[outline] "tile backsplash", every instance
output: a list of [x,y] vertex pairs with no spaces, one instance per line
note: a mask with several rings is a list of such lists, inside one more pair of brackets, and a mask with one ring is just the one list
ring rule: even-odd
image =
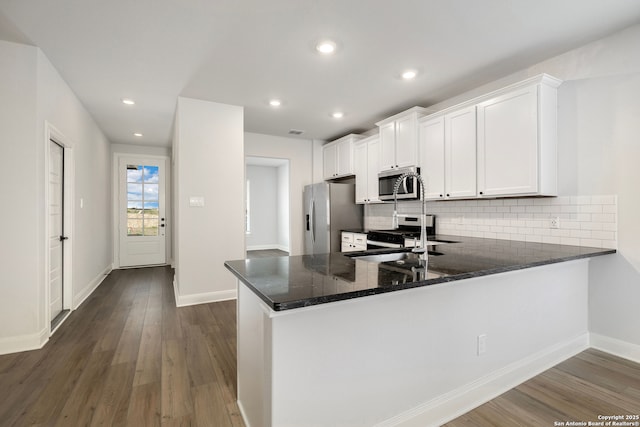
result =
[[[595,195],[593,196],[562,196],[556,197],[445,201],[427,202],[427,213],[436,215],[437,233],[442,234],[500,239],[608,248],[617,248],[617,195]],[[369,229],[390,229],[392,224],[393,203],[365,205],[365,227]],[[417,215],[421,213],[421,203],[417,201],[398,202],[398,213]],[[559,218],[558,228],[551,228],[552,218]]]

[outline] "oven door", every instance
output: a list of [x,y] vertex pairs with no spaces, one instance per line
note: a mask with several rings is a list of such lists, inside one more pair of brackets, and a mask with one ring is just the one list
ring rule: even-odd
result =
[[[380,172],[378,181],[379,187],[379,196],[380,200],[394,200],[393,191],[397,181],[405,172],[414,172],[419,173],[419,168],[405,168]],[[409,177],[403,181],[398,190],[397,199],[402,200],[417,199],[419,192],[419,183],[416,177]]]

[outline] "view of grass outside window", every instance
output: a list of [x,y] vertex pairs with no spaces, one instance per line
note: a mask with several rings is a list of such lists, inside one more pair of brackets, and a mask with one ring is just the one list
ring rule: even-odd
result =
[[127,232],[128,236],[157,236],[159,223],[159,166],[127,165]]

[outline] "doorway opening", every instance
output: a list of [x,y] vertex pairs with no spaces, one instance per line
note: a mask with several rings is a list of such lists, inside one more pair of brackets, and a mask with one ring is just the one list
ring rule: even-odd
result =
[[116,154],[117,171],[116,175],[117,189],[117,200],[115,204],[117,211],[114,219],[117,223],[114,246],[116,253],[114,257],[118,268],[140,267],[160,265],[166,264],[168,239],[168,215],[166,185],[168,178],[167,158],[159,156],[149,156],[141,157]]
[[290,251],[290,159],[259,157],[248,156],[245,160],[246,168],[246,206],[245,237],[247,258],[275,256],[287,256]]

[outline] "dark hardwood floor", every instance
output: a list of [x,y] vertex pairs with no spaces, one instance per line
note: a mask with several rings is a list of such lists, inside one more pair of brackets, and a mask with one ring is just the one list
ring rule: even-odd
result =
[[[113,271],[87,301],[69,317],[42,350],[0,356],[0,426],[191,426],[244,427],[236,402],[236,334],[235,301],[231,301],[176,308],[172,286],[173,270],[167,267]],[[597,421],[597,415],[640,415],[640,365],[594,350],[587,350],[449,423],[448,427],[471,426],[554,426],[554,422],[579,421]]]
[[574,422],[595,423],[603,421],[597,417],[614,415],[629,416],[631,420],[617,420],[640,423],[640,407],[640,365],[636,363],[593,349],[589,349],[561,363],[513,389],[445,425],[449,427],[474,426],[554,426],[556,422],[561,423]]
[[176,308],[172,284],[173,270],[167,267],[113,271],[87,301],[69,317],[42,350],[0,356],[0,426],[87,426],[91,425],[122,426],[244,426],[236,404],[236,336],[235,301]]
[[246,254],[247,259],[255,258],[276,257],[285,256],[289,256],[289,253],[281,250],[275,249],[268,249],[264,250],[255,250],[247,251]]

